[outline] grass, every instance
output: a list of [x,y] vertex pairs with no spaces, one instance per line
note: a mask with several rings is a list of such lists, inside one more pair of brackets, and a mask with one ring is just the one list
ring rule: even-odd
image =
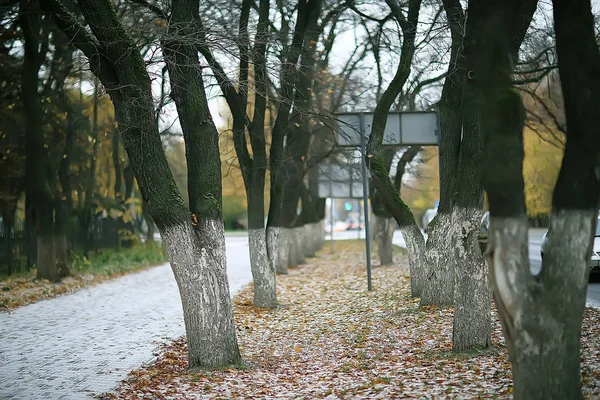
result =
[[[130,248],[112,249],[103,249],[96,253],[90,253],[88,258],[84,257],[83,252],[78,251],[72,254],[69,267],[72,275],[101,275],[110,276],[122,274],[138,270],[142,268],[163,263],[167,260],[164,250],[161,244],[153,242],[146,245],[137,244]],[[18,272],[11,275],[0,275],[0,282],[12,279],[33,279],[36,275],[36,271],[34,267],[32,270]]]
[[97,253],[91,253],[89,258],[85,258],[81,253],[74,254],[70,268],[72,274],[85,274],[113,276],[128,273],[149,266],[160,264],[166,261],[166,256],[162,245],[158,243],[152,242],[145,245],[136,245],[130,248],[112,249],[107,249]]

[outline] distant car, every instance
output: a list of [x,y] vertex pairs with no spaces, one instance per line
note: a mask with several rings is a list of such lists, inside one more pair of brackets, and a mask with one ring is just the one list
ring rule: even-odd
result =
[[[600,220],[599,218],[596,228],[593,245],[592,254],[589,263],[590,271],[590,275],[595,274],[600,274]],[[543,236],[541,245],[540,250],[542,261],[544,257],[544,252],[547,246],[547,237],[548,231]]]
[[[346,230],[347,229],[347,225],[345,222],[341,221],[336,221],[333,226],[333,231],[336,232],[341,232]],[[325,230],[328,234],[331,230],[331,228],[329,224],[326,224],[325,229]]]
[[364,230],[364,224],[362,223],[359,224],[357,221],[351,219],[347,221],[346,226],[346,230]]

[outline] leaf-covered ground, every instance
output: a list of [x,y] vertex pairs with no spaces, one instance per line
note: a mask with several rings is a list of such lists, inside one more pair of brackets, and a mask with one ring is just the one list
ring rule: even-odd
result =
[[74,292],[90,285],[106,280],[90,274],[84,275],[77,275],[66,277],[59,283],[54,283],[44,279],[37,279],[33,276],[27,277],[8,278],[0,283],[0,311],[7,311],[45,299],[52,298],[61,295]]
[[[216,371],[193,373],[187,371],[185,338],[164,346],[156,362],[133,372],[114,392],[101,395],[103,399],[199,399],[266,398],[270,399],[357,398],[379,399],[399,398],[509,398],[512,390],[510,365],[498,321],[493,325],[492,346],[484,351],[467,354],[451,353],[452,310],[420,309],[417,300],[411,300],[406,256],[399,256],[395,266],[373,268],[373,292],[367,292],[363,258],[359,244],[337,243],[333,256],[326,250],[300,268],[291,269],[289,276],[278,276],[278,299],[282,306],[274,311],[256,309],[252,305],[252,286],[247,288],[234,298],[234,311],[239,343],[245,366]],[[583,328],[582,343],[583,351],[582,366],[584,391],[589,399],[600,397],[600,311],[587,308]]]

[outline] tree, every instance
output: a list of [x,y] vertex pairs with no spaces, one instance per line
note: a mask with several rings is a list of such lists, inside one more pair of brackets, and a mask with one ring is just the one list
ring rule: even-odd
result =
[[[290,44],[287,37],[289,30],[286,19],[281,21],[286,25],[279,31],[286,51],[282,55],[280,90],[277,106],[277,116],[273,126],[269,160],[271,184],[270,191],[270,201],[267,225],[267,233],[269,252],[272,256],[279,255],[276,269],[278,273],[287,273],[288,265],[297,265],[301,259],[290,259],[289,255],[299,255],[299,251],[295,246],[301,243],[301,238],[297,234],[294,240],[291,230],[297,220],[297,209],[304,168],[304,163],[310,140],[306,130],[311,97],[310,93],[314,53],[316,49],[316,41],[319,36],[318,23],[321,7],[321,0],[299,0],[294,31]],[[292,103],[295,107],[292,114]],[[297,66],[301,58],[301,65]],[[283,3],[280,8],[283,12]]]
[[25,120],[26,144],[26,177],[27,211],[28,220],[32,222],[35,227],[37,242],[37,277],[57,282],[60,278],[56,263],[54,233],[54,199],[49,180],[49,163],[48,156],[44,141],[42,101],[39,91],[39,72],[48,50],[48,26],[47,19],[40,14],[37,1],[31,0],[22,0],[20,4],[19,19],[24,39],[24,51],[22,79],[22,94],[23,108],[28,111],[28,116]]
[[[269,19],[269,0],[263,0],[259,3],[257,30],[254,40],[254,45],[251,49],[248,28],[252,1],[244,0],[242,4],[238,27],[239,67],[238,87],[230,80],[206,43],[200,43],[199,49],[211,68],[229,106],[233,120],[233,142],[242,172],[248,207],[248,231],[250,256],[254,285],[254,305],[263,308],[273,308],[277,306],[276,291],[275,265],[271,262],[267,249],[267,241],[265,229],[265,201],[264,192],[267,163],[265,131],[265,120],[268,82],[266,57]],[[252,118],[247,115],[249,90],[248,82],[250,60],[254,68],[254,105]],[[203,40],[206,34],[204,27],[199,27],[199,33]],[[246,138],[247,133],[250,140],[250,150]]]
[[421,267],[425,243],[422,235],[410,210],[400,197],[398,191],[390,179],[383,155],[383,140],[387,118],[390,108],[409,77],[415,48],[415,41],[421,1],[417,0],[411,0],[408,4],[408,16],[404,16],[403,11],[396,2],[390,0],[386,2],[390,8],[395,19],[402,29],[402,45],[399,64],[395,76],[383,93],[375,108],[370,138],[367,148],[366,161],[371,174],[374,187],[378,192],[382,202],[398,224],[406,242],[408,249],[411,280],[411,293],[414,297],[420,294],[423,282],[423,275]]
[[217,132],[209,115],[195,47],[181,37],[197,17],[198,1],[174,1],[169,30],[173,35],[168,38],[183,63],[176,62],[172,85],[182,88],[186,86],[196,90],[188,101],[185,93],[175,96],[184,132],[188,168],[189,194],[189,209],[185,206],[168,166],[155,118],[155,112],[148,73],[138,48],[118,19],[108,0],[82,0],[78,2],[90,32],[57,0],[44,1],[42,5],[74,45],[81,49],[88,59],[93,72],[102,83],[113,102],[121,135],[143,197],[148,203],[149,212],[160,231],[181,295],[187,335],[190,368],[212,368],[240,362],[226,273],[224,239],[221,205],[221,177]]
[[588,266],[597,219],[599,186],[596,172],[600,166],[599,136],[596,129],[600,121],[598,91],[600,87],[600,53],[596,42],[590,2],[585,0],[571,1],[555,0],[553,6],[559,69],[566,113],[567,129],[565,153],[553,197],[550,233],[541,272],[534,277],[529,270],[526,207],[522,172],[524,111],[520,96],[511,88],[510,31],[505,28],[519,23],[520,16],[514,11],[518,2],[490,1],[486,10],[477,66],[481,73],[474,75],[485,135],[485,162],[483,168],[483,183],[489,199],[491,222],[488,248],[491,278],[494,285],[494,295],[510,355],[514,379],[514,395],[516,399],[582,399],[580,380],[580,332],[589,270]]

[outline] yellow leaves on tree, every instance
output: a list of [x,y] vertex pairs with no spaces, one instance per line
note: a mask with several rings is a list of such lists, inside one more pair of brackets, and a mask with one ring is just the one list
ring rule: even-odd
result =
[[527,213],[530,218],[534,218],[549,215],[551,210],[552,202],[552,195],[562,160],[563,154],[563,149],[561,145],[555,141],[552,134],[543,130],[535,131],[527,127],[524,131],[524,153],[523,172],[525,187],[525,194]]

